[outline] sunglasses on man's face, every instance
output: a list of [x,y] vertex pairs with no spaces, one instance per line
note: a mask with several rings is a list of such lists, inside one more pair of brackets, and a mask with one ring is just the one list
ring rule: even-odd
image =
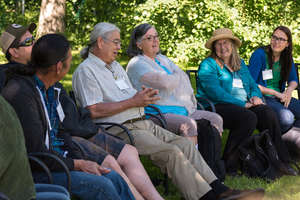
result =
[[18,47],[25,47],[33,45],[33,44],[35,40],[36,39],[32,36],[33,37],[29,37],[27,38],[23,41],[19,43]]

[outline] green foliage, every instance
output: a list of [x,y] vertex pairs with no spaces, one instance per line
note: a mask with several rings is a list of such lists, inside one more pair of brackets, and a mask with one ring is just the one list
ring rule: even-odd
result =
[[[67,89],[71,89],[72,74],[82,60],[79,56],[79,50],[89,42],[89,34],[95,24],[104,21],[114,23],[121,29],[122,45],[121,58],[120,63],[125,66],[128,60],[125,53],[129,41],[130,33],[137,24],[148,22],[155,26],[161,37],[160,45],[163,53],[172,58],[175,62],[188,67],[196,67],[209,52],[203,47],[205,43],[215,29],[223,27],[231,28],[236,35],[241,39],[242,43],[240,53],[247,63],[251,54],[256,47],[267,44],[270,40],[270,35],[275,27],[279,25],[286,25],[292,30],[294,42],[294,59],[300,63],[300,43],[299,39],[300,27],[300,5],[299,0],[180,0],[66,0],[66,36],[72,41],[73,49],[73,55],[72,68],[62,82]],[[299,187],[300,181],[299,177],[284,177],[271,183],[258,179],[251,179],[243,177],[226,177],[225,184],[230,187],[242,189],[260,187],[265,188],[267,193],[266,199],[286,199],[295,200],[300,198],[300,192]],[[25,0],[25,15],[21,14],[20,0],[0,0],[0,31],[2,32],[7,25],[11,23],[27,24],[31,22],[38,23],[41,0]],[[144,157],[143,162],[150,176],[164,176]],[[181,195],[176,187],[170,182],[170,195],[164,198],[169,199],[180,199]],[[3,54],[0,52],[0,63],[6,62]],[[229,133],[225,131],[223,142]],[[157,188],[162,194],[163,190],[161,186]]]
[[[108,22],[116,24],[120,29],[122,38],[128,38],[130,33],[128,27],[132,26],[133,17],[131,14],[138,5],[144,2],[144,0],[103,0],[99,1],[95,0],[83,0],[79,1],[71,0],[67,2],[66,28],[67,27],[66,33],[73,42],[75,46],[79,47],[84,46],[89,42],[89,34],[93,28],[96,23],[101,22]],[[123,51],[128,44],[128,40],[125,40],[121,43],[124,44]]]
[[[66,0],[66,35],[72,41],[73,49],[79,50],[89,42],[89,34],[95,24],[104,21],[114,23],[121,29],[121,36],[123,40],[121,53],[122,57],[126,56],[125,51],[128,45],[130,33],[136,25],[147,22],[153,24],[157,29],[161,37],[161,48],[163,53],[172,58],[175,62],[185,66],[197,66],[208,53],[204,46],[205,43],[215,29],[223,27],[231,28],[236,35],[242,40],[242,45],[239,51],[242,57],[247,62],[254,49],[259,46],[268,44],[270,40],[270,36],[274,28],[279,25],[286,25],[292,30],[294,41],[294,57],[296,61],[300,62],[300,43],[299,39],[300,27],[300,5],[298,0],[199,0],[100,0]],[[0,31],[10,23],[18,23],[25,24],[31,22],[38,22],[39,11],[41,0],[33,1],[25,1],[25,16],[21,15],[20,4],[21,0],[4,0],[0,2]]]
[[23,24],[27,24],[31,22],[33,22],[37,23],[39,15],[40,9],[41,0],[30,1],[26,1],[25,6],[25,13],[26,14],[22,15],[21,6],[21,1],[19,0],[2,0],[4,1],[0,1],[0,31],[2,32],[8,24],[15,23]]
[[[293,33],[294,38],[297,38],[299,31],[299,20],[298,16],[299,6],[295,1],[277,0],[272,1],[256,0],[247,1],[245,0],[218,0],[214,1],[208,0],[197,1],[193,0],[148,0],[146,3],[137,8],[134,19],[137,23],[148,22],[155,25],[162,38],[161,43],[161,49],[176,62],[194,66],[197,66],[202,59],[206,56],[208,52],[204,47],[205,43],[215,29],[225,27],[231,28],[236,35],[241,39],[243,43],[240,52],[241,56],[247,61],[255,48],[269,42],[271,33],[276,26],[283,24],[290,27]],[[294,39],[295,49],[299,50],[299,41]],[[294,53],[298,60],[299,54],[296,50]]]

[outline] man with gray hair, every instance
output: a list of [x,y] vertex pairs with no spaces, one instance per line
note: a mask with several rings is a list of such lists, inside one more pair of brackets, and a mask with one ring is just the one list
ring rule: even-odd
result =
[[[88,156],[94,160],[97,160],[97,163],[104,167],[112,169],[121,175],[128,185],[132,192],[136,200],[140,200],[145,199],[141,196],[151,196],[147,199],[163,199],[156,190],[152,183],[139,158],[137,150],[133,146],[126,144],[119,139],[105,133],[92,123],[89,112],[81,108],[74,108],[74,104],[67,94],[63,87],[60,87],[61,91],[60,100],[65,117],[59,129],[69,132],[73,136],[73,140],[77,141],[85,151]],[[32,35],[33,30],[37,27],[33,23],[27,26],[24,26],[16,24],[10,24],[2,33],[0,37],[0,46],[2,50],[9,62],[6,64],[0,66],[0,93],[6,78],[6,70],[10,68],[18,69],[23,68],[27,68],[27,64],[30,60],[34,38]],[[137,182],[144,186],[145,190],[138,192],[132,183],[137,181],[134,180],[141,180]]]
[[[121,123],[129,129],[134,139],[135,146],[141,155],[149,155],[151,160],[172,178],[173,183],[179,188],[185,199],[197,200],[240,199],[251,196],[260,199],[263,195],[263,190],[252,190],[248,191],[232,190],[227,187],[220,182],[208,166],[191,141],[176,135],[156,125],[151,120],[145,120],[144,107],[155,102],[160,98],[156,97],[158,91],[151,88],[144,88],[139,93],[133,88],[125,71],[119,63],[115,60],[121,47],[120,31],[115,25],[108,23],[98,23],[91,32],[89,45],[82,53],[84,60],[75,71],[73,75],[73,88],[77,99],[83,107],[87,108],[91,111],[91,115],[95,122],[103,122],[101,121]],[[123,130],[113,127],[108,130],[113,134],[123,138],[128,142],[128,138],[124,134]]]

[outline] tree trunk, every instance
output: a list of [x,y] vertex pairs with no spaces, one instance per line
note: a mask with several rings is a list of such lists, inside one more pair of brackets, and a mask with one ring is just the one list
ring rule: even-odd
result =
[[37,32],[37,36],[40,37],[45,34],[50,33],[63,33],[65,30],[65,24],[64,20],[65,14],[66,0],[42,0],[39,19],[39,23]]

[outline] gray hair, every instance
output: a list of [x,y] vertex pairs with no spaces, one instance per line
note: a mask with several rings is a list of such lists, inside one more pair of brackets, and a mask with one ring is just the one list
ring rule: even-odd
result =
[[142,38],[147,32],[150,29],[155,27],[147,23],[143,23],[145,24],[141,24],[134,28],[134,30],[132,31],[130,40],[128,50],[127,48],[127,53],[130,58],[131,58],[138,55],[143,54],[143,51],[137,47],[137,42],[141,42]]
[[115,25],[110,23],[104,22],[102,22],[95,25],[90,35],[90,40],[88,46],[81,50],[80,54],[83,59],[87,58],[89,52],[92,52],[94,45],[95,45],[98,38],[98,37],[107,38],[110,33],[116,31],[120,32],[120,29]]

